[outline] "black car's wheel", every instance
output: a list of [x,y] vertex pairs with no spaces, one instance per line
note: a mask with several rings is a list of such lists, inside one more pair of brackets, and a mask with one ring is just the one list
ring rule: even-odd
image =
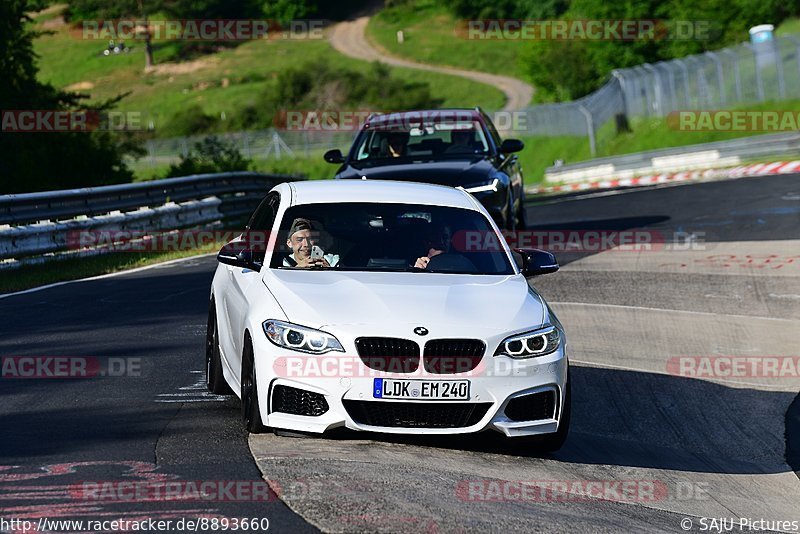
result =
[[208,390],[213,394],[222,395],[233,395],[232,391],[223,377],[221,360],[219,348],[219,338],[215,306],[213,298],[210,303],[208,317],[206,341],[206,381]]
[[514,209],[513,199],[510,189],[509,192],[507,203],[505,222],[505,229],[512,232],[516,231],[516,213]]
[[255,370],[254,358],[254,354],[251,341],[248,336],[245,340],[242,361],[241,388],[241,406],[242,416],[246,429],[251,433],[261,433],[267,429],[263,424],[259,407],[259,402],[258,387]]

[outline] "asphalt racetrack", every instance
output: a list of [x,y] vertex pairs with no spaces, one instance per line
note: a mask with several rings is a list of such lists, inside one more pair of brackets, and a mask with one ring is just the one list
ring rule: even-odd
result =
[[[648,250],[572,250],[556,253],[562,271],[532,280],[565,325],[570,345],[573,412],[570,436],[563,450],[547,456],[509,444],[493,434],[425,439],[340,432],[322,438],[246,435],[239,420],[238,401],[206,394],[203,382],[206,311],[214,257],[196,258],[111,277],[69,284],[0,299],[0,356],[59,356],[95,358],[102,369],[110,358],[141,371],[81,379],[0,379],[0,515],[33,518],[268,518],[271,531],[393,532],[550,531],[702,531],[712,518],[763,520],[773,530],[793,531],[777,521],[800,521],[800,409],[798,373],[783,365],[800,357],[800,183],[796,174],[569,196],[529,204],[528,217],[534,231],[548,233],[641,231],[664,241]],[[260,488],[262,474],[276,493],[258,498],[173,498],[88,493],[85,488],[134,481],[173,481],[185,488],[200,481],[234,481]],[[779,361],[777,371],[748,367],[743,374],[715,364],[720,357],[742,362]]]

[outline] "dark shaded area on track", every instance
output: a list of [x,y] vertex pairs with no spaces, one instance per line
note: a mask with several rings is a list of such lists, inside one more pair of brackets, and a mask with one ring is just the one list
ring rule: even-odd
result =
[[[567,444],[560,451],[547,455],[525,444],[521,446],[496,432],[490,431],[471,436],[408,436],[387,434],[369,435],[369,439],[383,442],[533,458],[548,456],[565,463],[639,467],[689,472],[750,474],[786,472],[786,467],[781,465],[784,446],[780,439],[771,440],[758,422],[776,406],[795,397],[790,393],[734,388],[701,380],[650,373],[572,365],[570,373],[573,380],[573,422]],[[340,429],[326,434],[324,439],[341,440],[364,440],[364,433]],[[730,440],[729,428],[732,424],[744,430],[737,440]],[[302,437],[319,439],[320,435],[294,433]]]
[[599,229],[597,221],[617,221],[659,218],[663,221],[649,222],[642,227],[684,232],[705,232],[704,240],[708,242],[722,241],[771,240],[796,239],[800,237],[798,229],[800,218],[800,186],[797,174],[791,174],[669,186],[657,186],[605,193],[585,193],[533,201],[528,204],[528,223],[538,229],[562,227]]
[[[213,399],[204,394],[204,341],[208,293],[215,259],[206,257],[111,278],[76,283],[0,300],[0,356],[62,356],[95,358],[104,363],[110,358],[138,359],[141,376],[98,376],[90,378],[0,379],[0,427],[4,438],[0,442],[0,464],[18,466],[0,473],[1,510],[12,505],[13,515],[54,516],[58,509],[67,519],[96,519],[111,516],[119,519],[196,517],[269,518],[272,528],[302,531],[316,530],[272,495],[258,498],[239,494],[233,499],[168,499],[120,502],[88,500],[56,488],[92,482],[143,482],[158,474],[168,481],[188,484],[201,481],[258,483],[265,489],[248,447],[247,437],[239,418],[238,399]],[[23,483],[2,475],[24,475],[37,489],[19,489]],[[53,464],[59,466],[52,475],[43,476]]]
[[788,463],[800,479],[800,395],[798,395],[790,407],[786,414],[786,458]]

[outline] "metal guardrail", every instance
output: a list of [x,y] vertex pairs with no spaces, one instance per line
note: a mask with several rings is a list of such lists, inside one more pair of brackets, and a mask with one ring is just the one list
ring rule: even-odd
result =
[[800,155],[800,132],[788,132],[786,133],[770,134],[642,152],[611,157],[597,158],[573,164],[548,167],[545,172],[546,182],[574,183],[595,179],[618,178],[622,179],[656,173],[674,172],[688,170],[717,168],[737,165],[749,159],[772,156]]
[[606,84],[593,93],[571,102],[535,105],[527,108],[527,134],[541,136],[588,136],[592,156],[597,152],[596,132],[617,115],[624,115],[629,118],[644,117],[663,117],[672,112],[686,110],[718,110],[771,101],[776,102],[797,98],[800,94],[800,38],[792,36],[780,36],[772,40],[756,43],[744,43],[718,50],[655,63],[614,70]]
[[198,175],[138,183],[76,189],[0,196],[0,261],[0,268],[44,261],[64,255],[95,254],[103,250],[78,250],[70,236],[82,231],[135,231],[139,235],[204,226],[239,224],[250,215],[269,190],[278,183],[297,179],[287,176],[262,174],[249,172]]

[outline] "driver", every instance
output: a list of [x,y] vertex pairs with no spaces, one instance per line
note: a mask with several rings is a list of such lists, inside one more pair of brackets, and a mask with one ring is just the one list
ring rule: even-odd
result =
[[474,132],[471,130],[453,130],[451,133],[451,145],[445,150],[445,154],[473,153],[474,149],[473,145],[474,141]]
[[[303,268],[320,267],[325,268],[337,266],[339,260],[339,255],[333,254],[325,254],[318,246],[320,239],[321,227],[308,219],[298,218],[293,221],[289,231],[286,244],[293,252],[283,259],[283,266]],[[315,248],[319,254],[314,254]]]
[[451,233],[448,227],[440,227],[436,226],[429,231],[425,244],[427,249],[427,254],[416,259],[414,267],[422,269],[427,269],[429,263],[432,258],[438,255],[446,252],[450,249],[451,237]]

